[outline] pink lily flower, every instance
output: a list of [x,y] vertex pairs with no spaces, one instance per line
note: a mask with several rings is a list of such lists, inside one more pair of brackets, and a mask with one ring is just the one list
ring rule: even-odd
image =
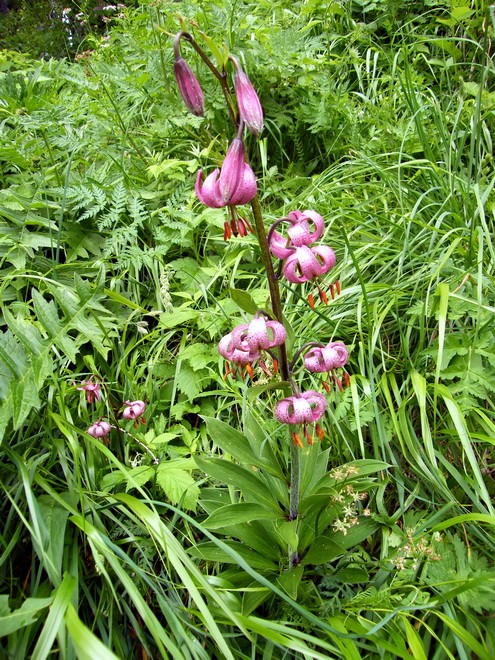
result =
[[233,340],[232,332],[222,338],[218,346],[219,353],[228,361],[244,366],[252,363],[261,357],[261,355],[259,351],[244,350],[236,346]]
[[304,357],[304,363],[307,369],[314,373],[321,373],[330,371],[344,366],[348,359],[349,355],[347,347],[341,342],[331,342],[323,347],[313,347],[308,351]]
[[100,438],[104,437],[109,434],[112,427],[109,422],[100,420],[92,425],[87,431],[88,434],[95,438]]
[[326,273],[335,266],[336,258],[334,251],[330,247],[323,245],[310,248],[304,245],[295,248],[286,261],[283,268],[283,272],[286,279],[293,283],[303,283],[311,280]]
[[126,406],[121,414],[124,419],[135,419],[141,416],[144,412],[146,405],[143,401],[139,400],[134,401],[125,401],[124,403]]
[[[276,231],[271,232],[270,239],[270,249],[273,255],[281,259],[287,259],[294,251],[294,247],[308,246],[321,238],[324,230],[324,220],[322,216],[311,210],[295,211],[289,213],[287,219],[291,224],[287,231],[289,239],[286,239],[283,235]],[[310,222],[314,225],[314,230],[310,229]]]
[[257,192],[257,185],[254,173],[250,166],[246,163],[244,163],[241,176],[236,188],[225,202],[220,189],[219,173],[221,177],[221,173],[218,168],[208,175],[203,184],[202,181],[202,171],[200,170],[197,175],[195,190],[198,198],[202,203],[211,208],[220,208],[229,205],[242,205],[251,201],[255,196]]
[[88,404],[92,404],[96,400],[98,403],[101,399],[101,384],[98,382],[93,382],[93,375],[86,381],[82,381],[79,387],[75,388],[81,391],[85,391],[86,395],[86,400]]
[[320,420],[327,408],[327,402],[324,395],[313,390],[309,390],[300,394],[288,397],[278,402],[275,409],[275,416],[281,423],[294,425],[299,424],[311,424]]
[[249,324],[242,324],[238,326],[231,332],[233,345],[240,350],[252,352],[256,352],[273,348],[284,343],[287,336],[285,328],[280,322],[272,320],[267,320],[262,316],[254,318]]

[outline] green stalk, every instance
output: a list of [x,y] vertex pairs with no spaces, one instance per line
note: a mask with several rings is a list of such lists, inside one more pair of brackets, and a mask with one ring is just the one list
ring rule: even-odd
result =
[[[267,237],[258,196],[256,194],[251,204],[262,260],[267,276],[273,314],[278,321],[283,324],[282,308],[279,288],[269,250]],[[293,442],[291,433],[289,430],[290,462],[290,496],[289,521],[297,520],[299,513],[300,489],[300,448]],[[285,343],[279,347],[280,365],[280,371],[282,379],[290,382],[290,373],[286,347]],[[292,569],[299,561],[298,552],[289,551],[289,564]]]

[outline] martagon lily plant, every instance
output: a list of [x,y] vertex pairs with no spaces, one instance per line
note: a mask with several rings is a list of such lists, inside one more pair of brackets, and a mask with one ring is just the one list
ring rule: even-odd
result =
[[[315,439],[323,440],[324,430],[320,423],[327,409],[326,394],[311,389],[301,390],[293,375],[297,362],[301,359],[307,371],[314,374],[328,373],[339,390],[348,384],[349,377],[344,368],[348,359],[348,351],[344,343],[332,341],[326,345],[315,341],[305,344],[290,359],[286,346],[287,334],[284,324],[279,284],[280,277],[297,286],[307,282],[314,282],[322,304],[329,301],[322,279],[336,264],[336,256],[332,248],[319,242],[324,233],[325,219],[314,210],[292,210],[266,230],[258,197],[257,179],[248,160],[244,137],[246,129],[257,138],[262,134],[264,122],[262,106],[254,87],[236,57],[228,54],[221,70],[216,66],[189,32],[181,31],[174,38],[174,71],[180,93],[187,108],[197,116],[205,116],[204,96],[198,79],[182,56],[180,48],[182,40],[191,45],[220,83],[235,133],[221,165],[205,176],[201,169],[197,174],[195,189],[198,201],[211,208],[226,208],[227,215],[224,226],[224,239],[253,232],[257,238],[270,294],[270,309],[259,311],[251,321],[237,326],[219,341],[218,351],[229,364],[225,375],[247,374],[253,378],[257,367],[272,377],[279,374],[288,395],[275,404],[274,417],[289,429],[290,457],[290,488],[288,520],[293,521],[299,517],[300,485],[300,452]],[[251,206],[252,222],[238,212],[238,206]],[[300,562],[297,551],[289,551],[289,564],[292,568]],[[332,297],[341,292],[339,282],[329,286]],[[330,391],[329,380],[321,382],[326,392]],[[314,295],[309,294],[308,301],[312,308],[315,304]],[[233,74],[233,95],[229,84],[229,73]],[[272,258],[279,260],[277,273]]]

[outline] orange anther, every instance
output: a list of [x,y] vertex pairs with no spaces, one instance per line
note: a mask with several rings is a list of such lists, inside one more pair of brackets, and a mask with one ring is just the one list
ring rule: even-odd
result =
[[312,294],[308,294],[308,297],[307,297],[309,305],[313,310],[315,306],[315,303],[314,298]]
[[292,433],[292,439],[294,444],[302,448],[304,447],[304,446],[299,435],[297,433],[293,432]]
[[331,284],[330,287],[330,291],[332,299],[333,301],[335,297],[335,288],[334,284]]
[[339,280],[336,280],[335,285],[337,292],[338,295],[340,295],[341,291],[341,284]]
[[350,377],[348,373],[346,372],[344,372],[343,377],[344,383],[347,388],[350,384]]
[[331,389],[330,384],[326,381],[322,381],[322,384],[327,393],[331,393]]
[[279,371],[279,365],[278,360],[274,359],[273,360],[272,364],[273,366],[273,371],[275,375],[277,375]]
[[[319,295],[320,299],[323,304],[328,304],[328,297],[325,291],[321,289],[319,289]],[[333,299],[333,296],[332,297]]]
[[231,228],[229,222],[225,222],[224,225],[224,234],[223,236],[224,240],[227,240],[231,238],[232,234]]
[[316,426],[316,432],[317,436],[320,440],[321,441],[324,439],[325,433],[324,429],[318,424]]
[[245,367],[246,372],[247,372],[251,379],[252,378],[254,377],[254,371],[251,364],[247,364]]

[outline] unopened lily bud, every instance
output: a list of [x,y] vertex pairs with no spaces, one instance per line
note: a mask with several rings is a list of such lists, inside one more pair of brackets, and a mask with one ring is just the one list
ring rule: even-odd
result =
[[249,131],[257,137],[260,135],[263,129],[263,112],[259,98],[249,78],[236,62],[237,70],[234,81],[235,91],[240,115]]
[[200,85],[191,68],[182,57],[177,57],[174,62],[174,73],[176,78],[180,93],[188,109],[196,116],[204,116],[204,96]]

